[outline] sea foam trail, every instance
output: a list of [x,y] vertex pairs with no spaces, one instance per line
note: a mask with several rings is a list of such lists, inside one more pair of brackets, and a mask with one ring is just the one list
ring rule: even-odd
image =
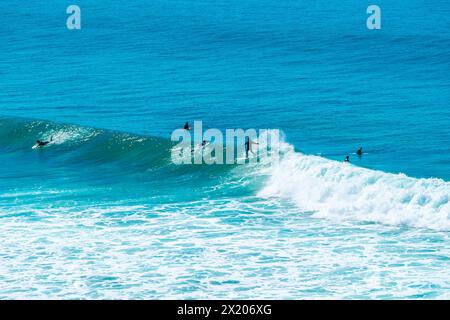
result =
[[282,155],[280,162],[270,168],[268,181],[258,194],[261,197],[278,197],[290,199],[303,211],[313,211],[315,217],[343,220],[347,219],[376,222],[393,225],[406,225],[412,227],[421,227],[439,230],[450,230],[450,183],[439,179],[417,179],[401,174],[393,174],[363,168],[348,164],[330,160],[316,156],[305,155],[294,151],[292,146],[282,142],[280,146]]

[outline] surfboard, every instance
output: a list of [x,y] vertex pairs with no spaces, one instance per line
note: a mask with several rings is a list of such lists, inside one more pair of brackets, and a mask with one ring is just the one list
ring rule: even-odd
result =
[[252,154],[250,152],[248,158],[246,157],[240,157],[234,159],[236,160],[249,160],[254,158],[258,156],[256,154]]
[[42,146],[36,144],[34,145],[33,145],[32,149],[40,149],[48,146],[53,143],[51,142],[48,143],[44,145],[40,145]]

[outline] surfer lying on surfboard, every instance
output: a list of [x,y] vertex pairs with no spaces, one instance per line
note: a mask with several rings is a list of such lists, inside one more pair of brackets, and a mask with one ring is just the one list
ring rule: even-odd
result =
[[51,136],[50,141],[45,141],[37,140],[35,146],[36,147],[42,147],[47,145],[51,142],[53,141],[53,136],[52,138]]

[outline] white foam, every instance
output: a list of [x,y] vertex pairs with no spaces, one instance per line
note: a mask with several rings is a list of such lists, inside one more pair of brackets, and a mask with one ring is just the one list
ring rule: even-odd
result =
[[330,218],[339,220],[348,219],[370,221],[393,225],[405,225],[413,227],[422,227],[440,230],[450,230],[450,183],[439,179],[418,179],[409,177],[403,174],[393,174],[362,168],[316,156],[305,155],[294,151],[292,147],[283,142],[281,146],[283,154],[279,163],[270,168],[268,181],[258,195],[262,197],[278,197],[290,199],[302,210],[315,211],[314,217]]
[[51,141],[49,140],[52,139],[51,144],[60,145],[70,141],[85,142],[99,134],[99,132],[91,129],[77,127],[75,126],[71,126],[65,128],[56,130],[52,130],[47,133],[43,136],[43,140]]

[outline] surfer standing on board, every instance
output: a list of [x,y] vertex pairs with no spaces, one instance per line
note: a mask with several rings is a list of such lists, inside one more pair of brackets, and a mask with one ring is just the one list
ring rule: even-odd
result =
[[190,129],[191,131],[191,127],[189,127],[189,122],[188,124],[187,120],[184,126],[184,129],[189,131]]
[[357,155],[361,157],[363,153],[362,148],[363,147],[359,147],[359,148],[356,153],[357,153]]
[[246,157],[248,160],[248,156],[249,150],[253,155],[254,153],[252,149],[252,145],[254,144],[258,144],[260,143],[253,142],[248,135],[246,138],[245,145]]

